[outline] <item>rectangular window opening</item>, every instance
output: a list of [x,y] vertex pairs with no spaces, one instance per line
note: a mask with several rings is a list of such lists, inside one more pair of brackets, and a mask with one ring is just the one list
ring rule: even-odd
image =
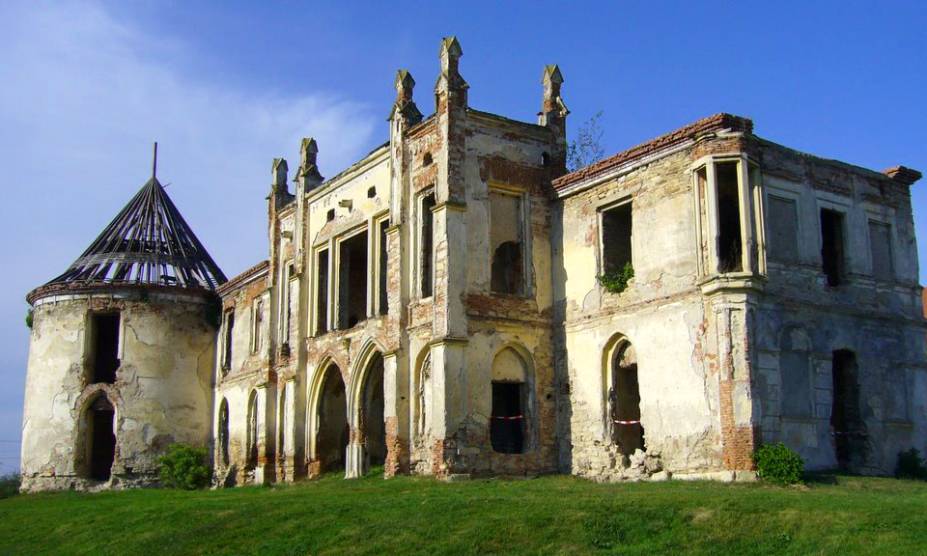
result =
[[385,219],[379,223],[379,265],[378,288],[378,314],[382,315],[386,315],[388,311],[388,303],[387,280],[388,276],[387,269],[388,264],[387,241],[387,229],[389,224],[388,220]]
[[822,266],[827,279],[827,284],[832,287],[838,286],[843,282],[844,266],[844,218],[840,212],[829,209],[821,209],[820,214],[822,245]]
[[340,242],[338,283],[339,299],[339,328],[344,329],[351,328],[367,318],[368,260],[368,254],[367,249],[368,235],[366,231]]
[[224,349],[223,358],[223,363],[222,367],[226,371],[231,368],[232,358],[233,337],[234,323],[235,319],[234,314],[234,310],[230,310],[226,312],[225,319]]
[[769,195],[768,200],[768,213],[767,224],[769,240],[769,258],[781,262],[796,262],[798,258],[798,227],[797,208],[795,200]]
[[718,252],[719,272],[738,272],[743,270],[742,257],[742,248],[739,183],[738,176],[738,162],[722,162],[715,165],[718,214]]
[[420,273],[420,292],[422,297],[431,297],[433,294],[433,265],[434,261],[433,238],[433,214],[432,210],[436,204],[434,193],[430,193],[422,198],[420,208],[421,230]]
[[316,306],[316,330],[318,334],[324,333],[329,330],[328,307],[329,271],[329,253],[327,249],[318,251],[316,269],[317,269]]
[[491,445],[495,452],[509,454],[524,453],[524,431],[525,419],[523,406],[524,382],[497,382],[493,381],[492,387]]
[[111,384],[116,381],[116,372],[120,364],[118,355],[120,323],[120,313],[102,313],[92,315],[92,337],[93,341],[92,350],[93,355],[92,362],[92,382]]
[[491,272],[491,291],[498,293],[522,295],[525,289],[524,232],[522,202],[522,196],[490,190],[490,238],[492,251]]
[[632,221],[631,204],[627,203],[602,212],[601,218],[602,224],[602,243],[603,269],[605,274],[618,272],[624,269],[626,265],[632,263]]

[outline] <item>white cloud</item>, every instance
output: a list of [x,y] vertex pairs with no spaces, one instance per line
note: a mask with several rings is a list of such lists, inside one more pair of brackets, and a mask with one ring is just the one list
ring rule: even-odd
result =
[[[9,387],[0,399],[5,410],[15,413],[20,402],[28,339],[22,321],[24,293],[65,269],[149,176],[151,140],[159,140],[159,179],[172,184],[167,190],[197,234],[226,273],[235,274],[266,256],[266,194],[269,188],[271,158],[285,155],[295,170],[300,137],[312,135],[319,140],[322,171],[329,176],[363,154],[371,144],[378,119],[367,106],[330,93],[309,90],[292,95],[273,84],[258,83],[244,90],[224,85],[217,76],[191,74],[197,53],[183,41],[151,35],[129,22],[117,20],[99,3],[48,3],[0,4],[0,186],[0,241],[6,261],[0,305],[4,317],[0,326],[0,376]],[[0,440],[18,436],[18,423],[0,423]]]

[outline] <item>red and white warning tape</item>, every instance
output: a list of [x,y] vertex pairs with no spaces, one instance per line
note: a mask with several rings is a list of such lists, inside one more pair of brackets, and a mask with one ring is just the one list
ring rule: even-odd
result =
[[639,420],[630,421],[618,420],[614,420],[613,422],[617,424],[626,425],[640,424]]

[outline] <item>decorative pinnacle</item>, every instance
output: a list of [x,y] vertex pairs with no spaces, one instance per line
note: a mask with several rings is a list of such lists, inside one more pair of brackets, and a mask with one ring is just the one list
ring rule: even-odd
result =
[[558,65],[553,64],[551,65],[546,65],[543,72],[542,79],[542,83],[546,83],[549,82],[558,84],[562,84],[564,80]]
[[439,55],[443,56],[446,54],[451,57],[458,58],[463,55],[462,49],[459,42],[455,36],[450,36],[442,38],[441,47]]
[[272,165],[272,173],[273,179],[272,186],[274,191],[287,191],[287,182],[288,166],[287,161],[283,158],[274,158]]

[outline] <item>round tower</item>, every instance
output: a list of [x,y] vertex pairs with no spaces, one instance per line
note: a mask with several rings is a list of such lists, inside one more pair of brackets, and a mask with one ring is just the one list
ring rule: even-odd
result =
[[227,279],[184,220],[154,174],[89,247],[64,273],[29,293],[26,300],[32,305],[32,324],[24,406],[21,470],[23,490],[115,488],[148,484],[157,480],[158,459],[173,442],[207,446],[210,441],[215,338],[220,309],[214,289]]

